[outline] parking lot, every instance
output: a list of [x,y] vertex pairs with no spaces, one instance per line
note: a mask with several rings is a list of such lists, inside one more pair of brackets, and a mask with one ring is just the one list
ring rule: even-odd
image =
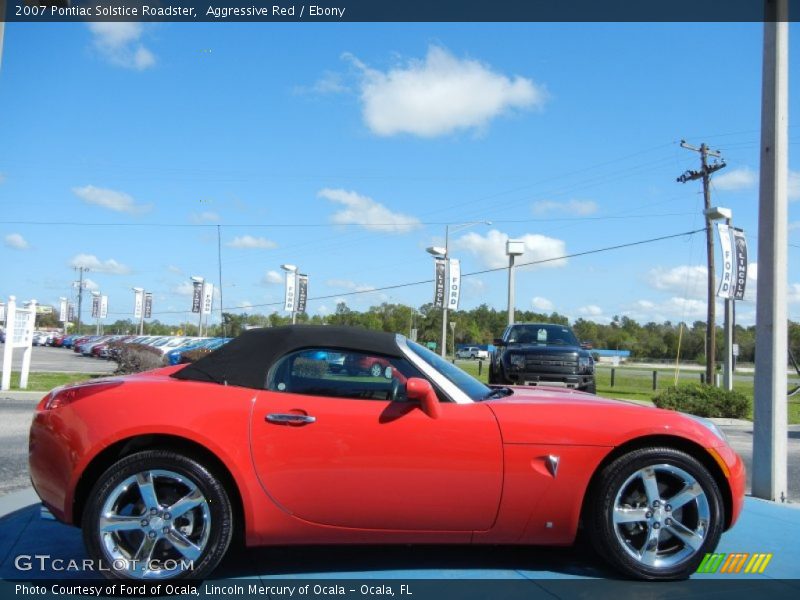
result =
[[[116,363],[112,361],[102,360],[88,357],[84,357],[70,349],[51,347],[37,346],[32,348],[31,367],[31,372],[53,372],[99,374],[112,373],[116,368]],[[20,371],[22,362],[23,354],[22,350],[15,350],[12,363],[12,371]]]

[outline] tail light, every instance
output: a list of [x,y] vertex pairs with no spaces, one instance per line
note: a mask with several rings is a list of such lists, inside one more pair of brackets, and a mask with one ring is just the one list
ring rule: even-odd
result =
[[102,381],[79,383],[57,388],[51,391],[44,401],[43,410],[50,410],[62,407],[76,401],[94,394],[100,393],[123,384],[122,380],[102,380]]

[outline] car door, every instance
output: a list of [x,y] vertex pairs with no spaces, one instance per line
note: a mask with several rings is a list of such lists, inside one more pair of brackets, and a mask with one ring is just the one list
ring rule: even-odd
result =
[[[269,389],[258,394],[251,417],[251,452],[263,491],[284,510],[306,521],[331,526],[384,530],[467,531],[490,529],[497,515],[502,487],[502,446],[499,428],[491,411],[485,405],[442,402],[439,418],[429,417],[416,401],[409,401],[403,393],[405,378],[420,375],[406,360],[387,357],[356,356],[349,359],[362,362],[374,359],[390,364],[381,376],[347,373],[325,367],[324,361],[305,359],[297,353],[280,360],[270,375]],[[395,400],[390,399],[396,381]]]

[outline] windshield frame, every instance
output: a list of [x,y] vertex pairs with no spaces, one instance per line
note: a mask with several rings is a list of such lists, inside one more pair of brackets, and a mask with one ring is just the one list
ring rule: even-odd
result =
[[479,402],[485,399],[492,393],[493,389],[440,356],[434,353],[418,343],[410,341],[404,336],[397,334],[397,341],[398,347],[415,366],[436,383],[457,404],[469,404]]

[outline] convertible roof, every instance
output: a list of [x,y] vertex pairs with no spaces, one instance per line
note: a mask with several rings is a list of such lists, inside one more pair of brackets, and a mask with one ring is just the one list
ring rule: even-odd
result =
[[269,369],[278,358],[292,351],[313,347],[354,350],[396,357],[402,356],[397,346],[395,334],[375,331],[354,327],[305,325],[292,325],[279,327],[248,330],[207,356],[172,374],[177,379],[220,383],[250,388],[263,389]]

